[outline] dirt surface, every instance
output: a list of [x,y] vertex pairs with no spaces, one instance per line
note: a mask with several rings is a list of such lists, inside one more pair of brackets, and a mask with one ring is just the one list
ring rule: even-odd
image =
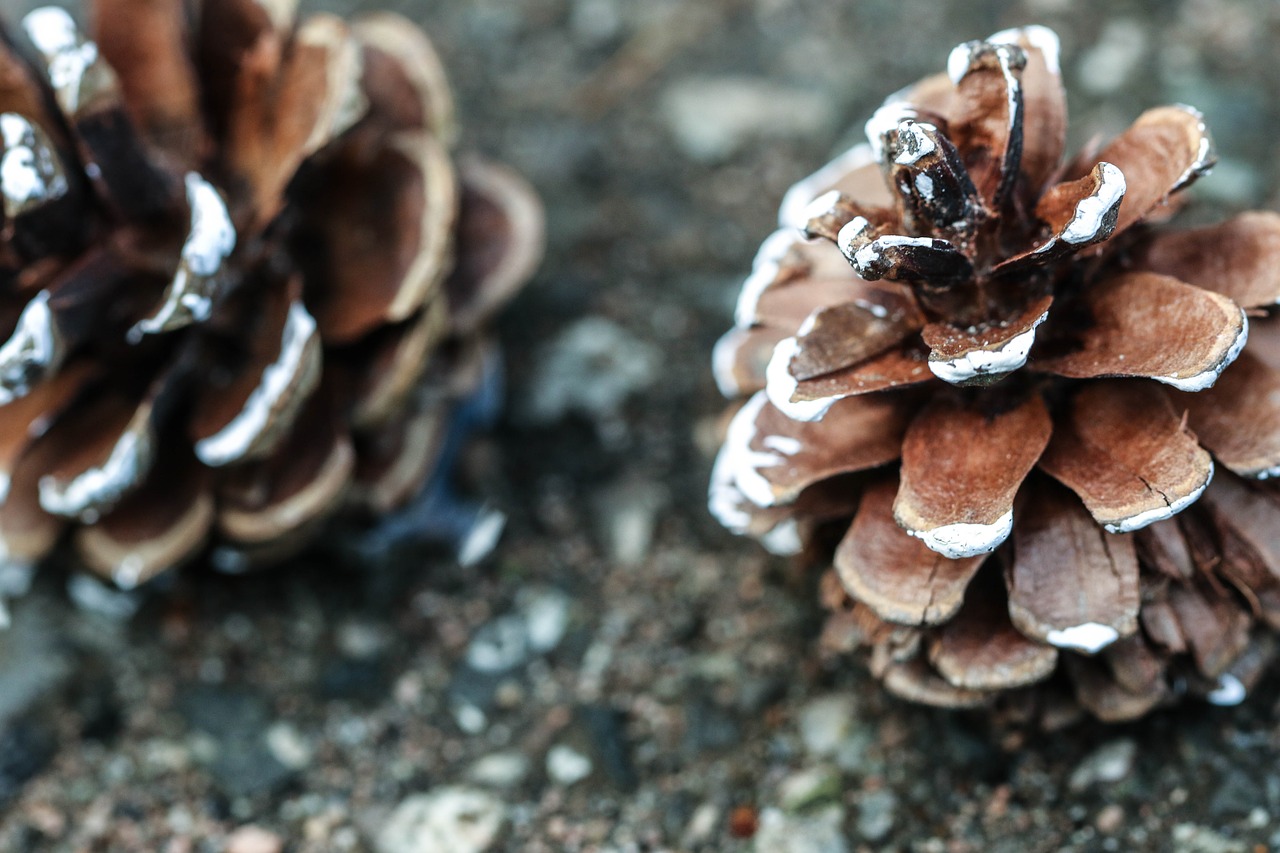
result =
[[[0,846],[4,851],[381,851],[857,851],[1255,851],[1280,848],[1280,682],[1272,675],[1240,708],[1181,708],[1126,727],[1089,726],[1022,741],[992,734],[980,718],[922,710],[888,699],[857,666],[820,661],[814,645],[821,621],[811,577],[722,532],[703,508],[716,420],[724,405],[708,375],[709,348],[729,323],[736,290],[787,186],[858,137],[860,124],[885,94],[942,65],[952,45],[1017,23],[1046,22],[1062,35],[1074,141],[1119,130],[1145,107],[1176,101],[1200,106],[1217,138],[1223,164],[1197,191],[1205,212],[1280,205],[1280,171],[1271,144],[1280,128],[1280,3],[1110,0],[943,4],[913,0],[388,0],[423,24],[444,54],[459,97],[466,145],[517,165],[537,186],[549,207],[550,247],[542,272],[501,323],[510,364],[509,417],[464,459],[468,480],[511,516],[498,552],[480,567],[461,569],[446,555],[409,542],[362,560],[340,542],[270,574],[240,578],[190,571],[124,621],[84,611],[67,601],[65,566],[44,571],[0,639]],[[365,4],[327,0],[323,7],[348,13]]]

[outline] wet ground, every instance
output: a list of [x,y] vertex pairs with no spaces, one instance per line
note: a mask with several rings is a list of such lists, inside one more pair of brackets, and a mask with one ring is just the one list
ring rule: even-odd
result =
[[[1280,169],[1271,147],[1280,127],[1280,4],[1199,0],[940,4],[918,0],[388,0],[426,26],[448,62],[465,122],[465,144],[515,164],[536,183],[549,208],[550,246],[542,272],[501,323],[510,362],[509,416],[464,462],[468,478],[511,517],[497,554],[478,568],[461,569],[442,553],[407,545],[372,563],[338,547],[309,554],[282,571],[243,579],[192,571],[126,621],[86,613],[67,603],[61,567],[44,572],[0,642],[0,850],[25,851],[633,851],[1177,851],[1211,853],[1280,849],[1280,679],[1271,676],[1241,708],[1171,710],[1129,727],[1086,726],[1048,737],[1014,740],[991,733],[980,718],[915,709],[884,697],[862,671],[818,658],[815,579],[722,532],[703,508],[720,400],[708,373],[709,348],[728,323],[736,290],[787,186],[857,138],[859,125],[884,94],[942,65],[952,45],[1017,23],[1044,22],[1062,34],[1074,140],[1117,130],[1146,107],[1176,100],[1201,107],[1216,135],[1223,163],[1197,190],[1205,211],[1280,206]],[[328,0],[322,6],[348,13],[363,4]]]

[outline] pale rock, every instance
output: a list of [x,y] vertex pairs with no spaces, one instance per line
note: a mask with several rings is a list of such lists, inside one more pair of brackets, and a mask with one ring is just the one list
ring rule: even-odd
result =
[[409,797],[396,806],[377,835],[376,846],[377,853],[483,853],[493,848],[500,836],[507,819],[507,807],[500,799],[482,790],[461,786],[449,786]]
[[759,827],[754,837],[754,850],[758,853],[848,853],[850,848],[842,830],[844,811],[839,805],[831,805],[817,812],[800,815],[790,815],[777,808],[770,807],[763,809],[760,815]]
[[688,77],[670,86],[662,96],[661,105],[664,118],[680,150],[691,159],[706,163],[723,162],[758,139],[808,139],[829,134],[837,119],[834,101],[821,91],[780,84],[767,79],[741,76]]

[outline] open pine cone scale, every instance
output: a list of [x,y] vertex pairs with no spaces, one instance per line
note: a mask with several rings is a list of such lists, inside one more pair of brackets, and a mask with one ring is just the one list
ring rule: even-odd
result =
[[1156,230],[1215,159],[1201,114],[1181,105],[1150,110],[1110,144],[1063,161],[1066,115],[1054,33],[1031,26],[956,47],[947,70],[891,97],[866,125],[869,139],[795,187],[782,202],[779,231],[764,243],[740,297],[734,327],[717,345],[713,367],[725,395],[751,397],[734,416],[712,475],[711,510],[731,530],[756,536],[778,553],[809,552],[834,564],[823,598],[835,612],[826,635],[833,648],[871,647],[871,669],[894,692],[918,701],[955,706],[1001,702],[1046,716],[1081,707],[1104,719],[1130,719],[1185,690],[1237,702],[1269,653],[1265,629],[1280,626],[1280,493],[1266,480],[1280,471],[1280,325],[1280,215],[1253,212],[1205,229]]
[[0,463],[9,485],[0,512],[0,542],[9,561],[32,563],[49,551],[69,526],[86,564],[125,585],[133,585],[218,541],[225,566],[287,553],[340,508],[380,512],[407,501],[431,473],[449,411],[470,389],[450,376],[476,376],[482,323],[531,275],[541,252],[541,209],[527,184],[504,168],[471,158],[455,165],[453,103],[439,59],[423,34],[399,16],[374,13],[350,23],[323,13],[296,21],[290,3],[95,0],[90,38],[59,8],[33,11],[0,41],[0,191],[5,201],[0,266],[6,341],[0,345]]

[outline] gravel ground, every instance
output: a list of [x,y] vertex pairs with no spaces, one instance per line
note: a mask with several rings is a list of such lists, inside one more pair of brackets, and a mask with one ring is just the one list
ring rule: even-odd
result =
[[[1000,736],[975,717],[920,710],[885,698],[861,670],[818,658],[815,578],[720,531],[703,507],[720,401],[706,368],[712,343],[729,322],[735,291],[786,187],[848,142],[882,95],[940,66],[954,43],[1018,23],[1046,22],[1062,34],[1075,141],[1119,129],[1145,107],[1176,100],[1200,106],[1217,136],[1223,165],[1197,191],[1207,212],[1280,204],[1280,168],[1270,146],[1280,126],[1280,5],[1268,0],[1033,0],[955,4],[900,0],[387,0],[423,23],[444,53],[461,102],[467,145],[512,162],[533,179],[550,208],[550,249],[543,271],[502,322],[511,368],[509,418],[465,458],[466,477],[511,516],[498,553],[468,571],[439,554],[407,543],[369,565],[340,547],[318,550],[281,571],[241,579],[190,571],[127,621],[86,613],[66,601],[64,566],[43,571],[0,641],[0,849],[12,851],[157,851],[451,853],[478,851],[750,851],[786,853],[1141,850],[1222,853],[1280,849],[1280,682],[1272,676],[1238,709],[1176,709],[1127,727],[1085,726],[1044,738]],[[324,0],[323,7],[352,12],[364,3]]]

